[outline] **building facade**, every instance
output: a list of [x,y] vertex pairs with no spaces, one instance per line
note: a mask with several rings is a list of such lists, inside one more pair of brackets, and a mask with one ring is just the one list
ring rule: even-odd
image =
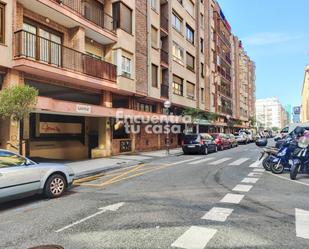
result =
[[[128,152],[159,149],[166,148],[166,134],[147,134],[143,126],[140,133],[126,133],[122,123],[116,120],[117,113],[121,112],[135,117],[164,116],[166,112],[163,105],[165,100],[170,100],[172,104],[171,113],[180,116],[185,108],[195,108],[219,114],[217,120],[202,128],[206,131],[227,131],[229,119],[242,120],[235,129],[248,128],[250,117],[254,116],[255,76],[254,64],[245,53],[240,42],[236,43],[230,27],[218,3],[212,0],[179,0],[175,1],[159,0],[140,1],[136,0],[0,0],[1,18],[6,21],[1,23],[0,46],[1,85],[2,89],[18,84],[29,85],[39,90],[38,102],[35,110],[23,120],[19,133],[15,122],[8,120],[0,120],[0,147],[16,151],[16,141],[22,141],[22,153],[33,158],[74,159],[93,158]],[[179,136],[172,133],[170,143],[173,148],[179,145]]]
[[280,102],[278,98],[274,97],[272,98],[262,99],[258,99],[256,102],[256,117],[257,123],[259,128],[270,129],[274,128],[275,127],[281,129],[288,125],[290,123],[289,116],[287,112]]
[[309,64],[305,69],[305,73],[303,85],[301,96],[301,122],[308,122],[309,120]]

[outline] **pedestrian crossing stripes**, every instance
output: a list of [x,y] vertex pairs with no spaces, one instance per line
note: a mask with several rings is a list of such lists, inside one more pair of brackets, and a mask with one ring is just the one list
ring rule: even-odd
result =
[[229,165],[234,166],[238,166],[251,159],[247,158],[241,158],[237,160],[229,164]]
[[202,217],[202,219],[216,221],[221,222],[225,222],[226,220],[231,214],[234,210],[232,209],[226,208],[214,207]]
[[206,158],[204,159],[199,160],[192,162],[188,163],[192,165],[193,165],[205,162],[213,160],[215,158]]
[[220,159],[209,164],[212,165],[218,165],[227,161],[231,160],[233,158],[224,158]]
[[239,204],[244,197],[244,195],[236,194],[226,194],[220,202],[224,203]]
[[245,183],[255,183],[260,179],[258,178],[245,178],[240,182]]
[[216,233],[218,231],[215,229],[206,228],[204,227],[192,226],[171,245],[171,246],[175,248],[190,249],[204,249],[208,243]]
[[233,191],[240,192],[249,192],[253,186],[251,185],[246,185],[238,184],[240,185],[236,185],[236,186],[233,190]]

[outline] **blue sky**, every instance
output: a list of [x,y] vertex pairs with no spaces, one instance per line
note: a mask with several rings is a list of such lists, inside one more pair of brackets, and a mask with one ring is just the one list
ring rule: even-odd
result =
[[218,0],[221,7],[232,28],[233,33],[239,37],[249,55],[256,63],[257,70],[256,72],[257,98],[261,98],[277,96],[283,104],[299,105],[301,100],[301,92],[304,76],[304,68],[309,62],[309,1],[307,0]]

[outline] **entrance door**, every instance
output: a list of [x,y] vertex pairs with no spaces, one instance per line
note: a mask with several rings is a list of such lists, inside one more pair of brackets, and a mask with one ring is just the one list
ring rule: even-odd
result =
[[88,158],[91,158],[91,150],[98,147],[98,134],[89,134],[88,137]]

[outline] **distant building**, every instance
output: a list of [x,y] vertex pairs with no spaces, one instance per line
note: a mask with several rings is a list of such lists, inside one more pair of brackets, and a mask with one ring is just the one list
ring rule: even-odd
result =
[[304,83],[303,81],[302,95],[301,112],[301,122],[308,122],[309,120],[309,65],[307,65],[305,70]]
[[299,106],[294,106],[293,108],[292,119],[293,123],[300,123],[301,121],[300,117],[301,111],[301,107]]
[[256,101],[256,118],[258,126],[267,129],[275,127],[282,128],[284,127],[290,123],[289,115],[287,111],[285,109],[280,102],[278,98],[274,97],[270,98],[262,99],[260,99]]

